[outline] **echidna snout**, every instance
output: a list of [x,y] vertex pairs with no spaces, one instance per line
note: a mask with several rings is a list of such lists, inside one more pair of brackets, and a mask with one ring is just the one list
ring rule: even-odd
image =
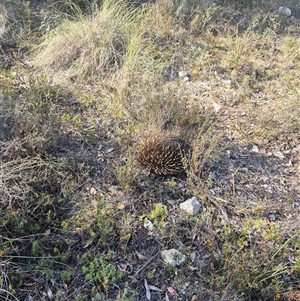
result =
[[156,136],[143,141],[139,146],[137,152],[137,159],[141,166],[150,171],[155,173],[159,175],[174,175],[179,174],[184,172],[184,166],[183,159],[186,154],[188,149],[187,145],[180,137],[170,136]]

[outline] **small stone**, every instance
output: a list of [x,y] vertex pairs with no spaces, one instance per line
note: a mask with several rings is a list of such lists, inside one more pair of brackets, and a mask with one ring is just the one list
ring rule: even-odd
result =
[[254,152],[258,152],[258,146],[257,145],[253,145],[252,148],[252,150],[250,151]]
[[183,78],[183,79],[185,82],[189,82],[190,80],[190,76],[188,75]]
[[216,113],[219,113],[221,110],[221,106],[215,103],[213,105]]
[[274,222],[278,220],[280,220],[280,214],[276,212],[269,212],[267,215],[267,216],[269,220]]
[[289,7],[284,7],[283,6],[279,7],[278,11],[279,13],[287,16],[291,16],[291,9],[287,8]]
[[196,253],[195,252],[191,252],[190,258],[192,263],[193,262],[194,262],[196,258]]
[[185,82],[189,82],[191,80],[191,76],[185,71],[179,71],[178,75],[181,80],[182,78]]
[[179,265],[185,261],[186,257],[186,256],[182,254],[182,253],[175,249],[168,249],[170,250],[165,250],[161,251],[161,257],[165,264],[168,264],[173,266],[174,267]]
[[90,192],[91,195],[93,195],[97,194],[97,190],[93,187],[91,187],[89,192]]
[[152,231],[154,227],[152,222],[151,221],[146,219],[144,222],[144,228],[150,231]]
[[198,201],[196,197],[192,197],[192,198],[187,200],[179,205],[180,208],[187,213],[191,215],[195,214],[199,212],[202,206],[202,204]]
[[187,75],[188,77],[188,73],[185,71],[179,71],[178,75],[180,79],[181,78],[184,79]]

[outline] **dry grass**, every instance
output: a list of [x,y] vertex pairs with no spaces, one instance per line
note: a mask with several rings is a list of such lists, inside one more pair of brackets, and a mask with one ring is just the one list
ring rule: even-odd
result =
[[0,37],[1,39],[4,33],[5,33],[7,21],[7,12],[4,6],[1,5],[0,8]]
[[110,77],[113,72],[118,70],[125,64],[126,58],[127,47],[130,47],[131,39],[134,39],[135,13],[134,9],[128,11],[126,7],[126,3],[122,1],[115,3],[112,1],[104,1],[103,7],[100,11],[96,11],[91,15],[86,18],[78,8],[75,12],[75,16],[70,19],[65,20],[53,31],[44,37],[44,41],[40,44],[36,54],[33,57],[32,63],[38,71],[42,70],[58,82],[62,80],[70,79],[74,81],[82,81],[89,82],[98,78]]
[[[151,286],[151,300],[232,300],[241,301],[272,300],[293,301],[299,290],[300,261],[299,246],[299,221],[300,185],[297,170],[299,135],[299,37],[285,32],[286,20],[273,11],[274,3],[265,3],[270,12],[261,14],[253,1],[243,1],[243,10],[237,10],[241,3],[218,5],[199,1],[187,1],[188,7],[178,1],[165,0],[140,6],[106,0],[100,8],[93,4],[83,12],[74,0],[57,6],[64,12],[57,12],[60,22],[53,30],[32,32],[26,41],[32,50],[24,60],[14,62],[13,68],[1,71],[0,84],[0,194],[0,233],[0,298],[16,300],[42,300],[46,295],[53,300],[145,300],[145,278]],[[156,135],[174,135],[182,137],[192,148],[191,158],[185,161],[186,178],[160,177],[144,171],[136,161],[136,149],[141,140]],[[164,265],[159,256],[161,250],[175,248],[186,256],[186,262],[175,268]],[[194,216],[188,216],[180,210],[178,204],[192,196],[197,197],[203,204],[202,212]],[[177,75],[180,70],[187,70],[192,75],[192,82],[182,82]],[[149,231],[142,227],[146,218],[154,224],[154,229]],[[269,152],[281,151],[285,158],[279,158]],[[222,110],[217,113],[213,104],[219,104]],[[38,45],[29,44],[42,36]],[[259,152],[252,151],[254,144],[258,145]],[[26,10],[26,20],[31,17]]]

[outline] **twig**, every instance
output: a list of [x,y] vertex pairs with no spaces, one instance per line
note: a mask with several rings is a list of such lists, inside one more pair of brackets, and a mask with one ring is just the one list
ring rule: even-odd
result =
[[132,276],[129,277],[135,278],[140,272],[142,270],[156,257],[160,252],[158,252],[153,256],[139,269],[138,268],[137,272]]
[[221,211],[222,215],[228,224],[230,224],[230,222],[228,218],[228,216],[224,209],[215,201],[213,199],[209,200]]

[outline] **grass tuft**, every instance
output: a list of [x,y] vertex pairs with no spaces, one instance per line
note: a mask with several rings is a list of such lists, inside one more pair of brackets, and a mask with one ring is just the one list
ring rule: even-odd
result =
[[81,81],[88,79],[102,78],[118,70],[124,65],[127,49],[130,44],[132,34],[132,30],[135,24],[135,10],[127,7],[125,2],[121,1],[118,2],[106,0],[99,9],[95,9],[92,14],[86,17],[82,12],[80,8],[73,4],[73,11],[76,12],[71,20],[65,19],[59,26],[49,33],[45,39],[38,48],[33,58],[32,63],[38,70],[42,70],[53,77],[55,72],[55,80],[66,79]]

